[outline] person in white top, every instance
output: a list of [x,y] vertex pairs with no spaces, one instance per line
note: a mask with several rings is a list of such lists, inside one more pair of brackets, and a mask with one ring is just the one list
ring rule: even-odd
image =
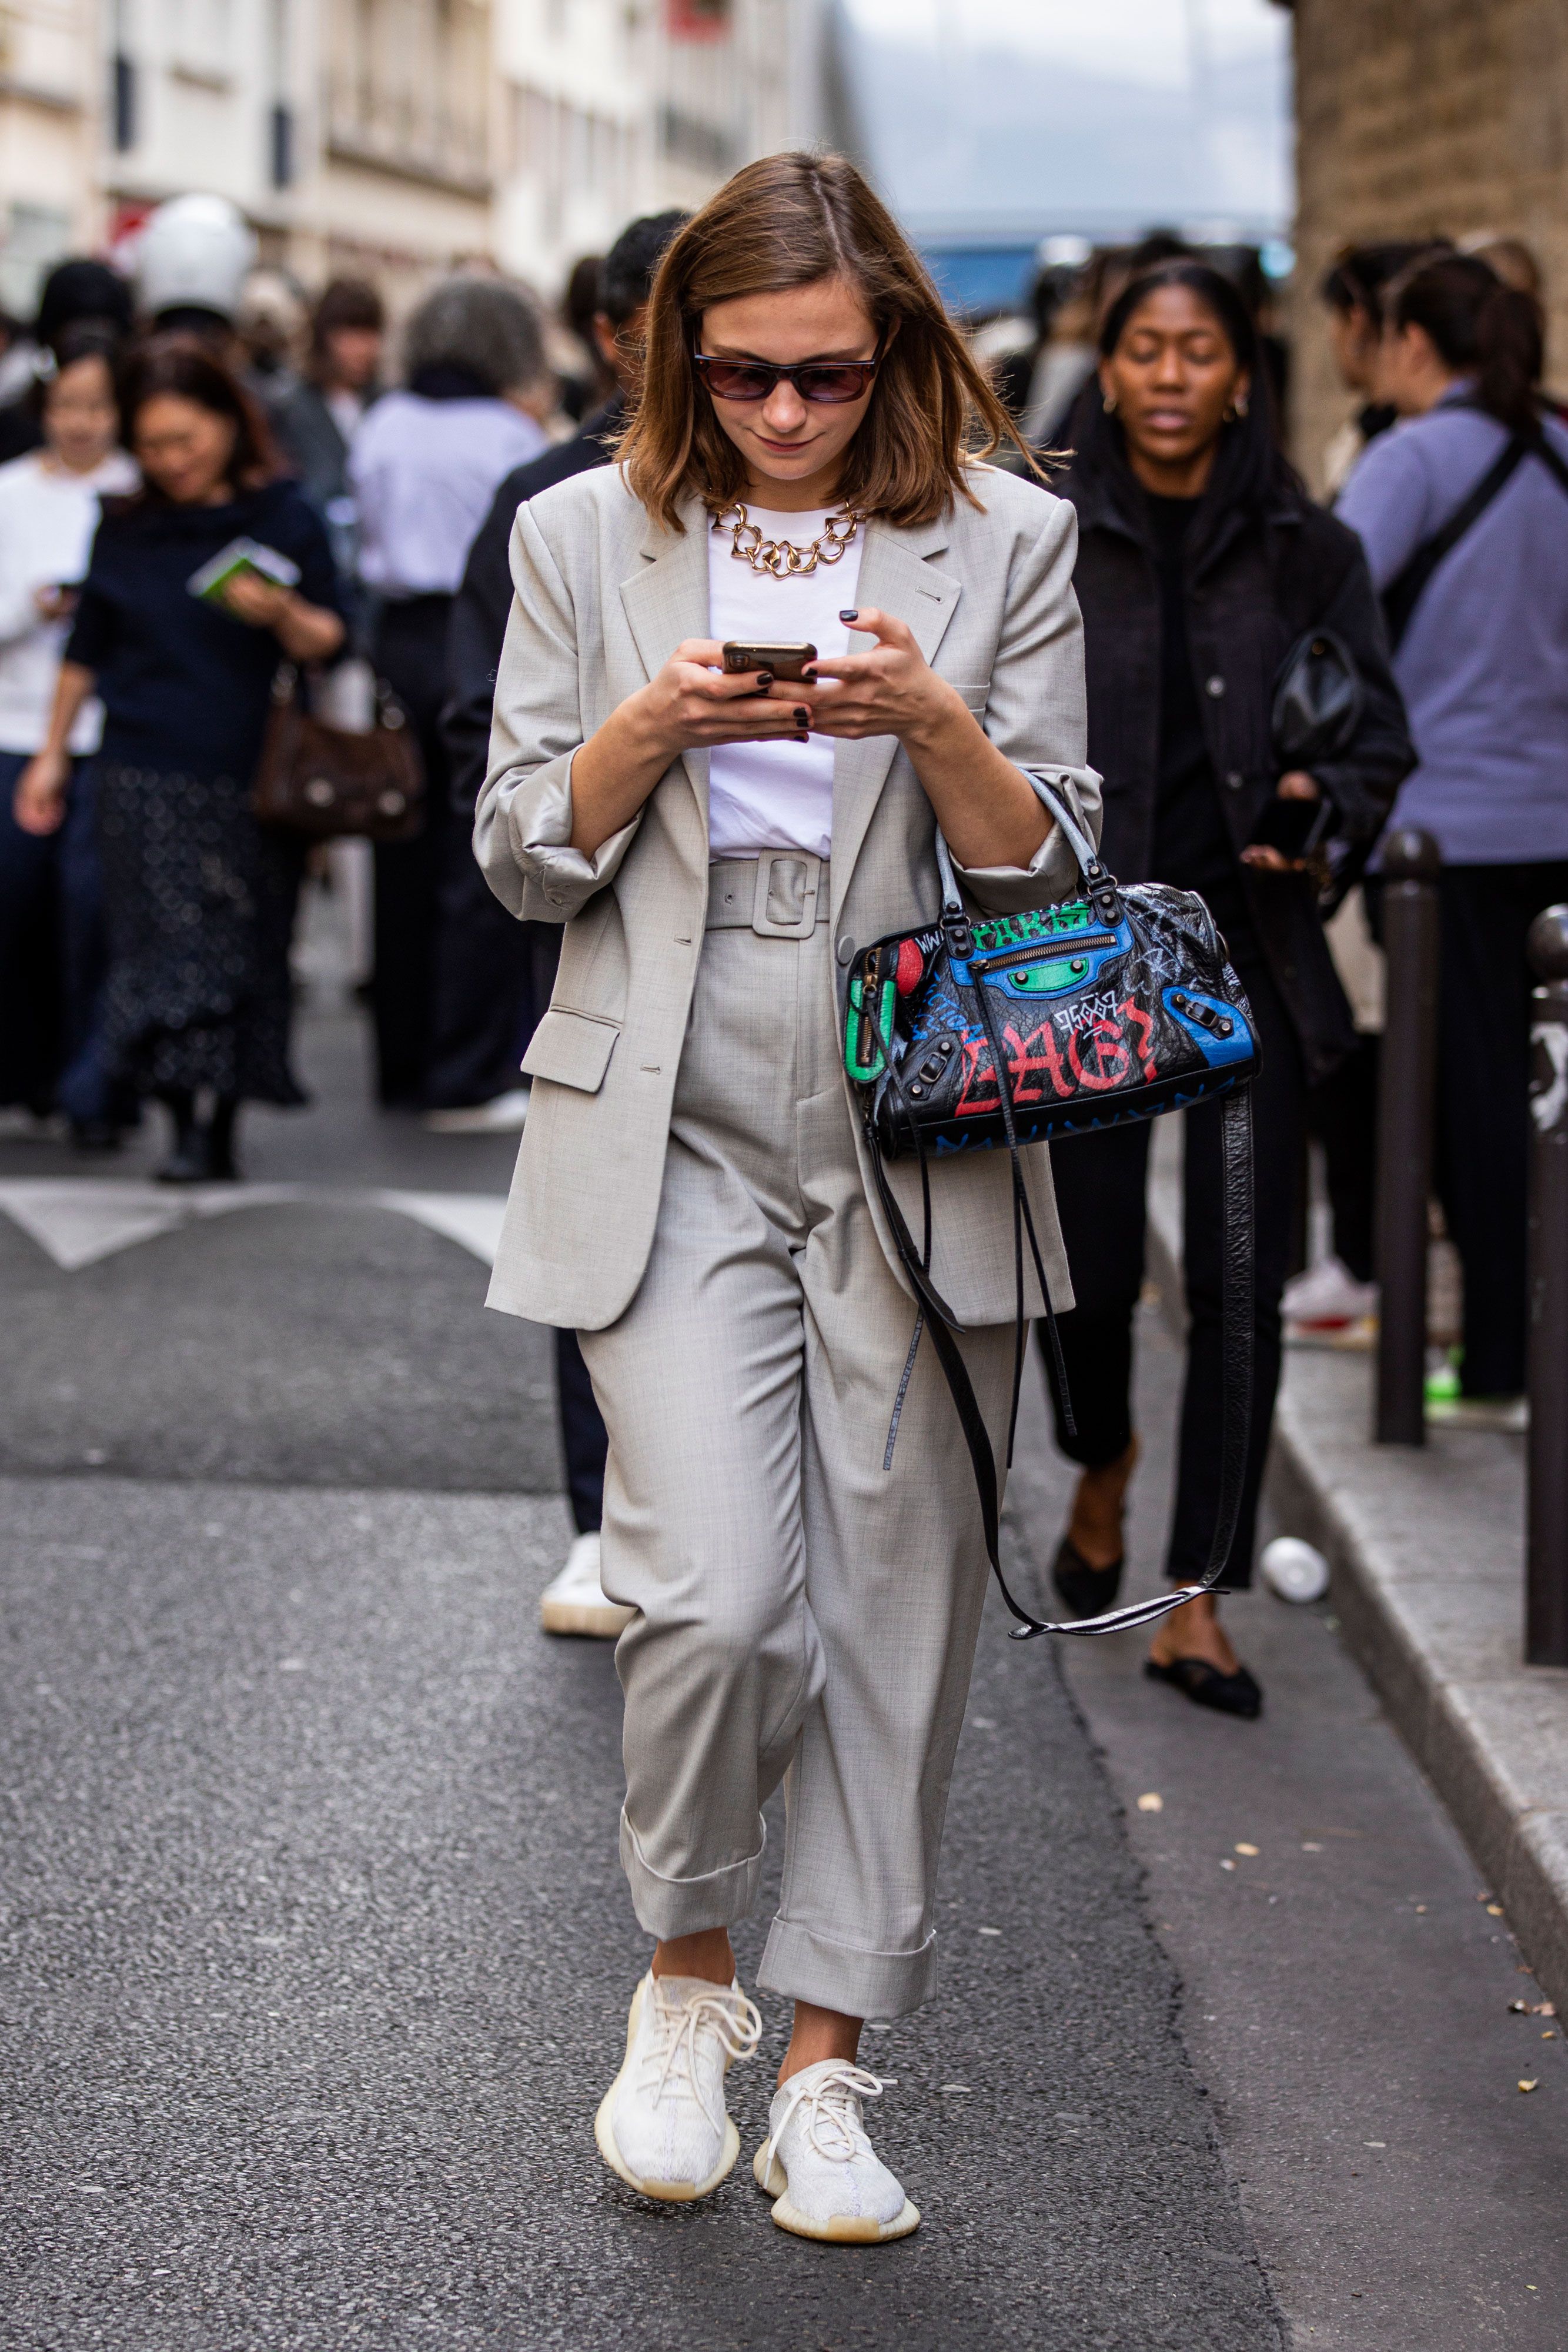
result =
[[85,1148],[108,1148],[119,1139],[120,1124],[94,1046],[96,1004],[103,970],[102,922],[90,793],[81,763],[98,744],[102,714],[96,701],[83,707],[69,740],[76,762],[66,820],[58,832],[42,836],[22,830],[11,814],[15,786],[45,739],[78,583],[85,574],[103,494],[130,491],[139,478],[133,461],[120,448],[110,337],[100,328],[83,326],[62,335],[57,373],[41,394],[44,446],[0,467],[0,1100],[23,1103],[37,1114],[65,1108],[75,1141]]

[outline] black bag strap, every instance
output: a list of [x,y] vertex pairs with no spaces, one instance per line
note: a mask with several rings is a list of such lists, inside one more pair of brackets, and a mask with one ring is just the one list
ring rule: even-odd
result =
[[1209,1558],[1202,1580],[1085,1620],[1041,1621],[1022,1607],[1009,1589],[999,1559],[999,1491],[994,1451],[956,1335],[963,1328],[929,1279],[885,1172],[873,1121],[868,1112],[865,1133],[879,1202],[932,1341],[958,1417],[973,1469],[988,1558],[1005,1604],[1018,1623],[1010,1638],[1025,1641],[1043,1634],[1095,1635],[1149,1623],[1213,1588],[1228,1566],[1240,1512],[1250,1436],[1253,1339],[1253,1175],[1250,1087],[1241,1085],[1221,1099],[1223,1180],[1222,1402],[1220,1485]]
[[1542,462],[1563,491],[1568,496],[1568,467],[1539,429],[1534,434],[1513,434],[1501,451],[1445,524],[1414,551],[1404,567],[1384,591],[1382,600],[1391,648],[1396,652],[1407,632],[1419,599],[1440,564],[1488,509],[1526,458],[1533,456]]

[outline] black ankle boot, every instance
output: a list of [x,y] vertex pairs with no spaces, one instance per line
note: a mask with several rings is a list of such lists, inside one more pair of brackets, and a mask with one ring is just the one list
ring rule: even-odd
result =
[[238,1181],[241,1173],[235,1161],[234,1145],[239,1103],[235,1098],[220,1097],[216,1099],[205,1131],[207,1171],[211,1181]]
[[193,1094],[184,1090],[168,1093],[162,1097],[172,1120],[173,1131],[171,1151],[156,1171],[157,1181],[172,1185],[194,1184],[208,1180],[209,1160],[206,1136],[196,1118]]

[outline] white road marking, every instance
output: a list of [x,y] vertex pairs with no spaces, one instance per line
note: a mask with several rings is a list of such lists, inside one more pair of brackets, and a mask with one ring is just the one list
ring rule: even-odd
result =
[[77,1271],[139,1244],[162,1237],[197,1221],[253,1207],[295,1205],[333,1209],[372,1208],[402,1214],[465,1249],[486,1265],[494,1264],[506,1205],[505,1196],[412,1192],[388,1188],[369,1191],[304,1184],[212,1185],[178,1190],[108,1179],[60,1178],[0,1181],[0,1207],[63,1271]]

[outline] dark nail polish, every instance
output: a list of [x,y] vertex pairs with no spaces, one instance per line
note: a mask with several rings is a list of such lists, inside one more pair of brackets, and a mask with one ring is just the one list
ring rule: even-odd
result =
[[839,612],[839,618],[846,625],[854,623],[858,618],[858,608],[852,608]]
[[768,689],[774,682],[774,674],[765,670],[758,674],[757,684],[759,691]]
[[813,684],[818,683],[818,675],[813,669],[804,669],[802,673],[802,682]]
[[810,727],[810,713],[808,709],[797,707],[794,710],[792,715],[797,724],[804,728]]

